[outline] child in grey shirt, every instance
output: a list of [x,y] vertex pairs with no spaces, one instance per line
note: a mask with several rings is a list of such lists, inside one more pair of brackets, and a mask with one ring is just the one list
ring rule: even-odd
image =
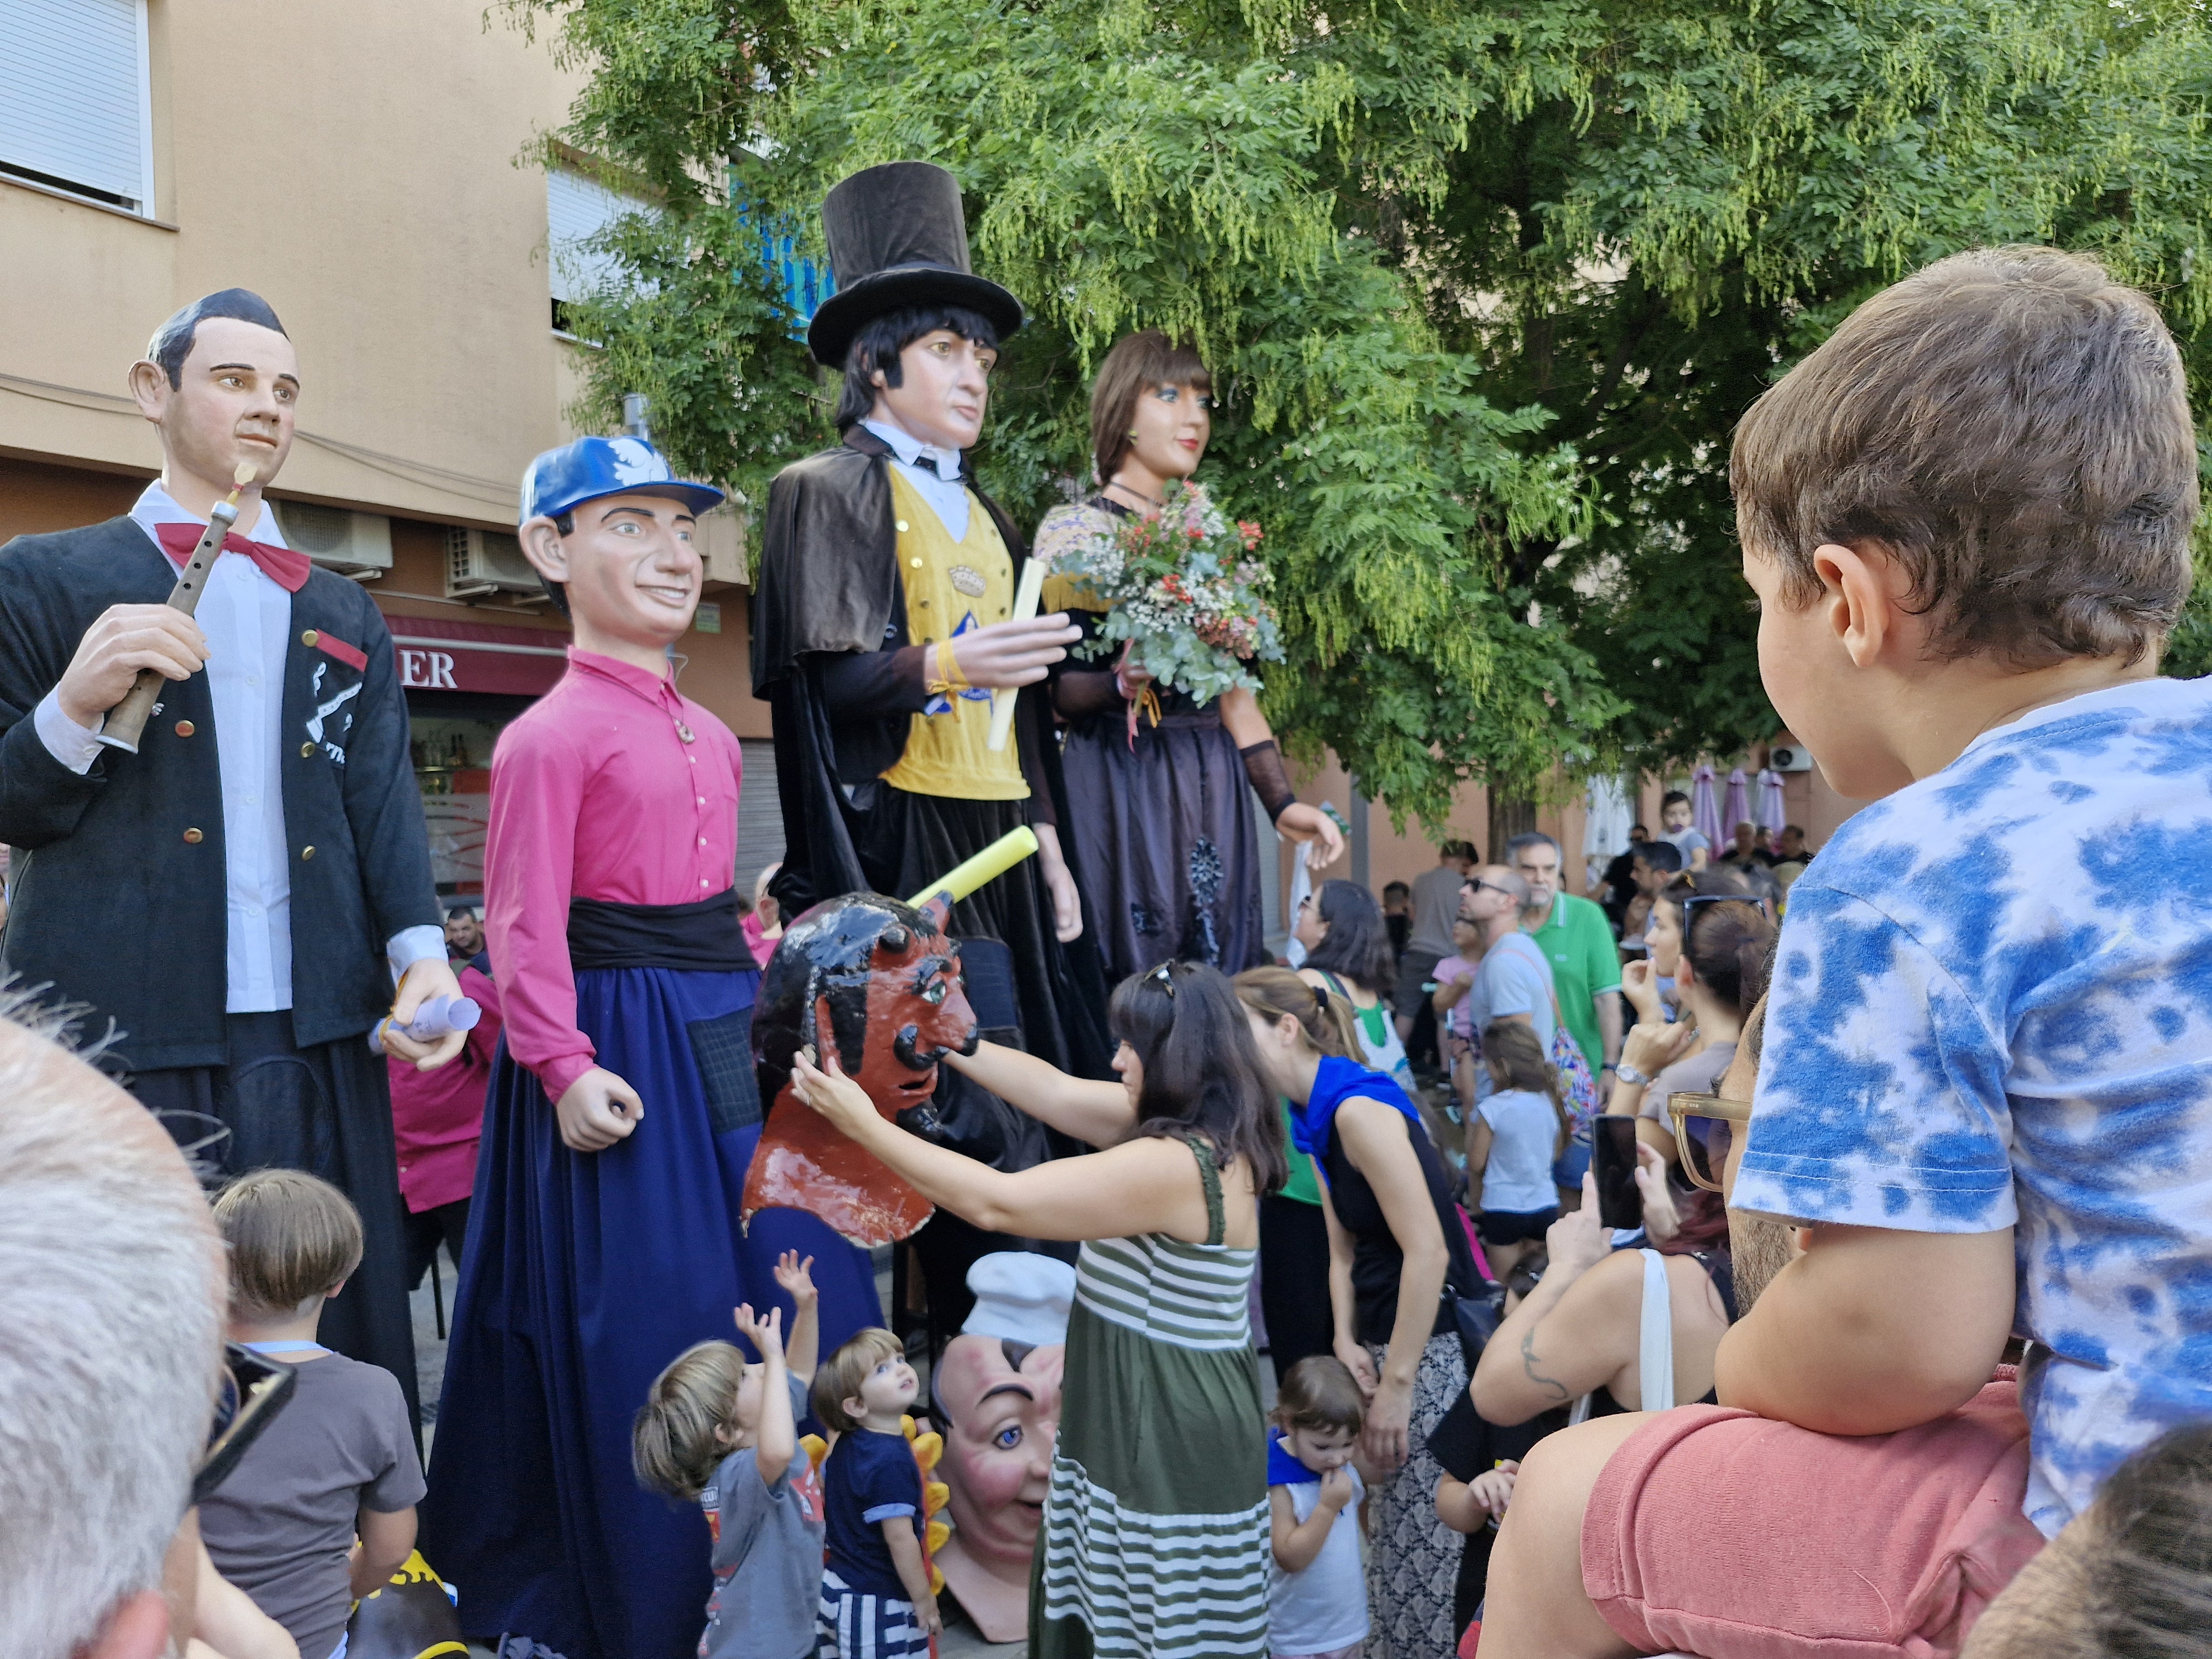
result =
[[780,1308],[758,1317],[749,1304],[736,1310],[737,1328],[763,1358],[749,1365],[735,1346],[714,1340],[696,1345],[673,1360],[656,1380],[634,1428],[634,1465],[643,1485],[668,1495],[700,1502],[711,1533],[714,1579],[701,1659],[805,1659],[814,1652],[823,1559],[823,1510],[818,1473],[796,1443],[796,1424],[805,1413],[818,1347],[817,1297],[806,1261],[787,1251],[775,1275],[795,1304],[789,1352],[783,1342]]

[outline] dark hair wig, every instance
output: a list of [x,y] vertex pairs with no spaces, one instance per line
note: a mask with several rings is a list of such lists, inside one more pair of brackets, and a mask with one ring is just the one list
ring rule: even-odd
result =
[[1378,903],[1366,887],[1347,880],[1332,879],[1322,884],[1315,896],[1320,918],[1328,927],[1328,935],[1307,955],[1304,966],[1334,974],[1369,991],[1387,995],[1395,985],[1395,966],[1387,929]]
[[872,411],[879,392],[872,377],[880,368],[887,386],[898,387],[903,380],[900,356],[908,344],[937,330],[949,330],[977,346],[996,349],[1000,343],[994,326],[980,313],[960,307],[939,305],[902,307],[871,319],[855,334],[847,351],[843,380],[834,423],[841,434]]
[[1255,1192],[1264,1196],[1279,1189],[1289,1176],[1281,1121],[1274,1095],[1265,1081],[1243,1005],[1227,977],[1205,964],[1172,961],[1122,980],[1111,995],[1109,1028],[1116,1040],[1128,1043],[1144,1068],[1135,1133],[1141,1135],[1177,1135],[1194,1130],[1207,1138],[1222,1165],[1242,1158],[1251,1169]]
[[199,324],[212,318],[242,320],[283,335],[287,333],[273,309],[260,296],[243,289],[228,289],[204,296],[179,309],[157,330],[149,343],[146,356],[164,371],[173,390],[181,386],[181,369],[192,348]]

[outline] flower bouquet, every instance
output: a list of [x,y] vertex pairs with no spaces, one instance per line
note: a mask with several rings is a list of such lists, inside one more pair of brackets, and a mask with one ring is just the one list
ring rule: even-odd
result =
[[[1167,484],[1157,518],[1128,518],[1061,555],[1057,568],[1085,585],[1106,613],[1096,636],[1076,649],[1095,658],[1121,648],[1156,682],[1186,693],[1202,706],[1235,687],[1257,690],[1261,683],[1250,664],[1283,659],[1277,616],[1267,596],[1273,577],[1256,551],[1262,533],[1257,524],[1231,521],[1200,485],[1176,480]],[[1157,700],[1147,701],[1153,720],[1158,722]]]

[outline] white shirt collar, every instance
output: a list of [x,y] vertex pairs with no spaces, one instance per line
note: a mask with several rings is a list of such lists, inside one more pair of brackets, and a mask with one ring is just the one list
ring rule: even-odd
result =
[[[205,525],[205,519],[183,509],[157,477],[146,488],[131,510],[130,516],[153,537],[155,526],[164,524],[188,523],[197,526]],[[264,498],[261,514],[251,532],[239,532],[264,545],[289,548],[270,503]]]
[[946,449],[922,442],[900,427],[888,422],[866,419],[860,424],[891,447],[898,459],[908,467],[918,467],[924,458],[930,460],[938,477],[945,483],[958,483],[962,475],[962,453],[957,449]]

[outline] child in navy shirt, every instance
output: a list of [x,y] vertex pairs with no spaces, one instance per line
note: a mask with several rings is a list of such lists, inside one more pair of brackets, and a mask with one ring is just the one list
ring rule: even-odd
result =
[[829,1565],[822,1578],[818,1659],[924,1659],[941,1624],[922,1549],[922,1482],[901,1420],[918,1393],[918,1379],[896,1336],[885,1329],[860,1330],[837,1351],[817,1373],[811,1395],[815,1414],[839,1435],[823,1468]]

